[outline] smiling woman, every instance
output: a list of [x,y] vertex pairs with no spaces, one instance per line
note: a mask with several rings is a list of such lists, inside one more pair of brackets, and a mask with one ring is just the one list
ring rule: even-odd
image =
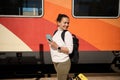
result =
[[17,16],[24,17],[22,16],[26,17],[30,17],[35,16],[33,17],[40,16],[38,17],[42,16],[43,12],[43,0],[6,0],[8,1],[4,0],[0,0],[0,16],[7,16],[5,15],[9,16],[13,16],[12,17],[16,16],[19,17]]

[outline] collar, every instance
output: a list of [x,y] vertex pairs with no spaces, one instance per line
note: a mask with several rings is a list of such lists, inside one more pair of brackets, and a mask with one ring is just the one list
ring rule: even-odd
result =
[[62,31],[64,30],[59,28],[61,27],[58,27],[58,31]]

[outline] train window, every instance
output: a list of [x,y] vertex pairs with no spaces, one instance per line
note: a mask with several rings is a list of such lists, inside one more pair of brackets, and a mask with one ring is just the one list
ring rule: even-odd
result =
[[72,13],[74,17],[79,18],[117,18],[119,15],[119,0],[73,0],[72,9]]
[[2,17],[4,16],[7,17],[5,16],[10,17],[41,17],[43,14],[43,0],[0,0],[0,16],[2,16]]

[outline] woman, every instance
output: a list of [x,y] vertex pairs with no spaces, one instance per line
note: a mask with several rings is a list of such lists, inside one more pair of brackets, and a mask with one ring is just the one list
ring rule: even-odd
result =
[[48,39],[48,41],[50,45],[51,56],[55,69],[57,73],[57,76],[58,80],[67,80],[67,77],[71,66],[70,57],[69,59],[69,54],[72,52],[73,48],[73,43],[72,34],[68,31],[65,32],[65,35],[64,42],[61,37],[61,33],[65,30],[67,30],[69,26],[69,17],[67,15],[63,14],[59,14],[56,21],[57,21],[58,30],[57,31],[53,36],[52,39],[52,41],[49,41]]

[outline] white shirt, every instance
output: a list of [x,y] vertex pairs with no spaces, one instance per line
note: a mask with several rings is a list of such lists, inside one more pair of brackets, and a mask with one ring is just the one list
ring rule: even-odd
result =
[[51,48],[50,47],[52,60],[54,62],[64,62],[68,60],[69,59],[69,55],[71,52],[72,54],[73,46],[73,41],[72,34],[68,31],[65,32],[64,42],[62,39],[61,34],[63,31],[64,30],[60,30],[58,27],[58,30],[54,35],[52,39],[54,40],[52,41],[55,41],[59,46],[60,47],[67,47],[69,51],[69,54],[63,53],[58,51],[59,50],[55,50]]

